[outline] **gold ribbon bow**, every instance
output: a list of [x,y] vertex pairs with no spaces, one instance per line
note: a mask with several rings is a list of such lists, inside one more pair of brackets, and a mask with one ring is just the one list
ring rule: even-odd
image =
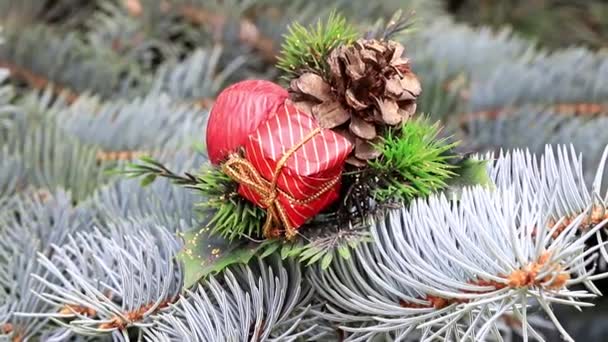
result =
[[296,234],[296,229],[292,225],[282,205],[278,200],[278,194],[284,197],[292,204],[305,205],[315,200],[334,187],[340,179],[339,175],[335,177],[323,185],[320,190],[305,200],[300,200],[295,198],[277,187],[278,178],[288,159],[300,148],[315,136],[321,132],[321,128],[317,128],[304,137],[302,141],[290,148],[278,161],[274,171],[272,180],[269,181],[262,177],[250,161],[236,154],[231,155],[227,161],[222,165],[222,169],[230,178],[254,191],[261,197],[260,206],[267,210],[265,223],[263,227],[263,233],[268,239],[280,236],[280,227],[284,228],[287,239],[293,238]]

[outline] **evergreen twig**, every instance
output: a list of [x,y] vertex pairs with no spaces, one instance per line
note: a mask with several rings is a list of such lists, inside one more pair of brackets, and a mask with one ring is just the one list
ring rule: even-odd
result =
[[32,71],[15,64],[8,61],[0,61],[0,68],[5,68],[11,71],[11,76],[24,82],[34,89],[42,91],[48,87],[52,89],[55,94],[59,96],[65,96],[67,103],[73,103],[80,95],[67,87],[55,83],[43,76],[37,74]]
[[281,49],[281,53],[278,59],[277,67],[285,72],[288,77],[297,76],[305,71],[312,70],[322,75],[326,75],[329,67],[326,60],[332,50],[338,46],[351,44],[357,37],[358,33],[355,28],[348,23],[345,18],[335,12],[331,12],[325,24],[319,19],[315,26],[312,25],[308,28],[296,23],[289,27],[289,32],[284,38],[284,42]]
[[216,233],[231,240],[244,236],[255,238],[261,236],[262,223],[265,216],[264,210],[237,194],[238,184],[228,177],[221,169],[210,167],[194,174],[186,172],[182,175],[177,174],[158,161],[148,157],[142,157],[139,163],[130,164],[123,173],[128,176],[142,179],[142,186],[150,184],[158,177],[169,179],[172,183],[190,189],[195,190],[202,195],[205,199],[196,206],[204,212],[211,211],[211,216],[207,224],[211,229],[212,234]]
[[439,123],[430,124],[426,118],[421,117],[406,122],[399,129],[389,129],[383,138],[381,143],[376,146],[381,152],[381,156],[369,162],[371,175],[370,180],[376,183],[372,192],[375,198],[381,202],[401,201],[408,202],[414,198],[427,196],[446,187],[446,180],[455,175],[453,166],[448,162],[456,157],[449,153],[458,143],[450,143],[448,138],[437,138],[440,131]]

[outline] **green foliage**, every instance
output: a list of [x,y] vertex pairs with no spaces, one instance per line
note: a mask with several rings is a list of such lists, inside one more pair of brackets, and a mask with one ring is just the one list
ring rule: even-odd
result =
[[488,160],[478,160],[470,158],[464,158],[454,165],[456,166],[454,171],[456,175],[447,181],[447,188],[445,191],[449,198],[459,199],[463,188],[478,185],[490,188],[494,186],[493,182],[488,172]]
[[452,170],[456,167],[448,162],[455,157],[449,153],[456,145],[456,143],[450,143],[448,138],[439,138],[440,127],[438,123],[430,124],[424,116],[405,122],[399,129],[389,129],[383,138],[381,143],[376,146],[381,152],[381,156],[375,160],[369,162],[373,173],[377,176],[377,185],[373,192],[374,197],[381,202],[400,201],[408,202],[415,198],[429,195],[446,187],[446,181],[456,173]]
[[220,235],[230,240],[244,236],[260,237],[262,234],[262,227],[265,217],[265,211],[236,193],[238,184],[228,177],[221,169],[212,167],[197,174],[197,183],[191,187],[198,190],[206,199],[197,206],[205,211],[211,211],[212,215],[207,227],[211,227],[211,233]]
[[200,280],[211,274],[219,273],[227,267],[231,265],[241,263],[245,264],[249,262],[252,257],[256,255],[261,246],[260,244],[250,243],[245,243],[241,241],[231,241],[215,236],[211,236],[209,228],[203,228],[187,232],[182,235],[184,242],[184,246],[177,256],[178,260],[182,261],[184,265],[184,289],[190,288]]
[[211,229],[210,233],[219,235],[230,240],[245,236],[259,237],[262,233],[262,226],[265,216],[264,210],[237,194],[238,184],[229,178],[221,169],[209,166],[195,174],[187,173],[179,175],[170,170],[161,163],[149,157],[140,158],[140,163],[131,164],[124,173],[132,177],[141,177],[143,186],[150,184],[158,177],[169,178],[173,183],[198,191],[205,199],[196,205],[205,215],[210,217],[206,227]]
[[546,47],[553,48],[584,44],[596,49],[608,47],[608,2],[600,0],[541,0],[519,1],[489,0],[481,1],[461,0],[450,9],[457,19],[476,25],[486,25],[496,28],[511,26],[514,30]]
[[295,259],[307,266],[318,264],[324,269],[328,268],[332,261],[338,257],[349,259],[351,255],[351,249],[355,249],[360,243],[369,242],[371,238],[366,227],[345,227],[341,229],[334,229],[321,225],[302,227],[298,238],[292,241],[281,239],[268,239],[261,242],[248,241],[244,239],[236,240],[230,240],[213,234],[211,229],[207,227],[197,229],[181,234],[184,240],[184,246],[177,257],[184,263],[184,289],[189,288],[208,275],[217,273],[234,264],[247,264],[255,254],[265,258],[271,255],[277,255],[284,260],[289,258]]
[[246,264],[256,255],[265,258],[271,255],[277,255],[283,260],[292,258],[307,266],[319,263],[323,270],[327,268],[337,256],[348,260],[351,256],[351,249],[355,249],[360,243],[371,241],[367,229],[355,229],[351,227],[336,230],[332,229],[324,230],[322,226],[302,227],[303,231],[299,238],[292,241],[281,239],[268,239],[261,242],[248,241],[243,239],[237,240],[230,240],[213,234],[210,228],[197,229],[181,234],[184,241],[184,246],[176,258],[184,263],[184,289],[190,288],[200,280],[211,274],[219,273],[229,266],[236,264]]
[[307,28],[297,23],[295,23],[289,27],[289,32],[285,37],[278,60],[277,67],[285,72],[289,78],[291,76],[296,76],[307,70],[312,70],[324,76],[329,68],[326,60],[329,54],[334,48],[338,46],[352,43],[358,36],[357,30],[347,22],[345,18],[333,11],[329,16],[325,25],[318,19],[316,26],[312,25]]
[[[139,177],[143,186],[149,185],[158,177],[166,178],[177,184],[196,191],[205,198],[196,205],[205,218],[206,223],[199,233],[206,232],[209,236],[222,238],[231,241],[252,241],[262,236],[262,227],[266,214],[264,210],[250,202],[237,193],[238,184],[232,181],[220,168],[208,167],[194,174],[186,173],[179,175],[169,169],[161,163],[149,157],[142,157],[139,162],[129,165],[126,170],[121,172],[131,177]],[[327,221],[314,220],[304,225],[298,232],[298,239],[292,241],[276,240],[265,240],[260,247],[269,254],[280,245],[282,257],[294,257],[305,263],[310,264],[320,261],[328,265],[336,254],[347,255],[347,246],[353,246],[367,238],[367,230],[364,225],[352,223],[352,226],[337,223],[334,218]]]
[[309,266],[315,264],[320,264],[322,269],[326,269],[337,256],[348,260],[351,256],[351,249],[355,249],[360,243],[370,241],[369,233],[367,229],[352,229],[352,227],[340,229],[330,229],[326,230],[321,226],[303,227],[300,238],[293,241],[279,240],[266,240],[260,246],[261,256],[265,257],[275,253],[280,255],[281,259],[294,258],[304,265]]

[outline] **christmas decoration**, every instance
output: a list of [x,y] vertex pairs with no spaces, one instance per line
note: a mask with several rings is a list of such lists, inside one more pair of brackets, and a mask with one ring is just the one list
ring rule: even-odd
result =
[[340,131],[355,142],[354,159],[350,159],[351,164],[364,167],[365,161],[377,158],[380,154],[380,150],[372,148],[373,143],[378,143],[386,127],[400,124],[416,112],[416,100],[421,92],[421,86],[416,76],[411,70],[408,59],[403,57],[404,47],[399,43],[388,40],[360,39],[350,45],[342,45],[332,50],[327,59],[329,70],[328,79],[312,72],[305,72],[290,83],[290,93],[299,106],[312,113],[324,128],[348,127]]
[[353,148],[350,142],[343,137],[329,130],[322,129],[312,117],[300,111],[289,103],[284,103],[282,107],[253,133],[247,139],[244,156],[234,154],[221,166],[225,173],[240,184],[239,193],[267,210],[266,222],[263,229],[264,235],[268,237],[278,237],[281,227],[288,238],[293,238],[297,228],[337,199],[344,161]]
[[[174,183],[198,191],[204,199],[197,207],[207,219],[205,227],[190,233],[180,255],[188,266],[188,283],[235,263],[245,262],[258,253],[269,255],[280,248],[282,258],[293,257],[307,264],[318,263],[326,269],[337,255],[348,259],[350,249],[365,241],[370,241],[369,228],[370,220],[390,209],[440,191],[458,192],[460,182],[468,186],[470,177],[462,177],[470,168],[460,168],[453,164],[458,158],[453,151],[456,145],[451,138],[440,136],[441,126],[420,115],[410,120],[416,109],[416,100],[421,92],[420,84],[403,53],[405,47],[389,38],[409,27],[408,20],[397,13],[384,29],[378,28],[360,38],[341,16],[332,13],[325,24],[320,23],[313,28],[294,26],[286,37],[278,64],[289,80],[288,90],[272,82],[253,80],[238,82],[220,93],[211,111],[207,128],[207,150],[211,164],[196,172],[179,175],[153,159],[145,158],[126,172],[132,176],[142,176],[144,185],[159,177],[168,178]],[[212,237],[226,240],[204,245]],[[219,245],[214,253],[208,249]]]
[[288,96],[287,91],[275,83],[262,80],[247,80],[235,84],[227,88],[219,94],[213,106],[208,120],[206,137],[208,154],[211,162],[217,165],[244,144],[249,134],[251,133],[275,111],[279,108]]
[[[608,199],[606,192],[608,68],[607,54],[579,47],[553,52],[511,32],[469,27],[442,14],[439,0],[385,1],[156,1],[0,0],[0,91],[0,341],[256,341],[603,341],[601,315],[587,307],[604,305],[598,297],[606,290]],[[420,95],[405,81],[403,64],[391,61],[399,47],[400,42],[425,87]],[[337,156],[333,149],[309,153],[314,140],[335,135],[351,145]],[[418,12],[420,26],[402,18],[394,6],[434,8]],[[381,107],[394,101],[401,112],[416,103],[418,112],[407,117]],[[208,146],[205,128],[212,104],[223,89],[210,121]],[[378,14],[396,16],[369,26]],[[261,78],[282,84],[251,80],[229,88],[240,80]],[[586,40],[595,33],[573,29]],[[335,5],[349,20],[330,12]],[[290,17],[301,22],[286,29]],[[293,141],[281,135],[296,131]],[[408,91],[415,99],[399,100]],[[546,143],[569,145],[545,148]],[[291,126],[280,118],[293,118]]]

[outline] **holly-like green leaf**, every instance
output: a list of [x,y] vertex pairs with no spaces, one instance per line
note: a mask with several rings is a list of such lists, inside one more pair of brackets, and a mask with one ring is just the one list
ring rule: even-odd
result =
[[202,228],[204,229],[190,231],[183,234],[184,246],[176,258],[184,263],[184,289],[189,288],[208,275],[220,272],[230,265],[241,263],[248,263],[261,247],[261,244],[251,243],[247,241],[235,240],[231,241],[216,235],[210,236],[210,228]]

